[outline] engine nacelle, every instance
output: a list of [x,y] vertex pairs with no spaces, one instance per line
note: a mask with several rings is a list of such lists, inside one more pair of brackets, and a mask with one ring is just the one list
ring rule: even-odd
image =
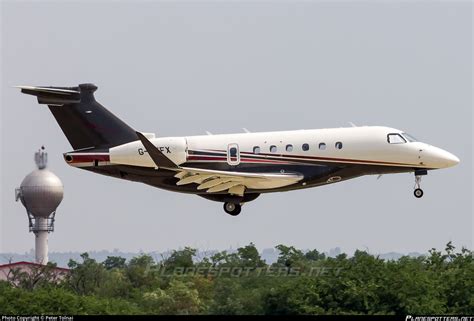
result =
[[[141,141],[136,141],[114,147],[109,149],[110,157],[110,162],[114,164],[120,164],[147,167],[156,167],[156,166]],[[185,138],[179,137],[165,137],[163,138],[154,138],[150,140],[163,154],[176,164],[179,165],[186,162],[187,156],[187,146]]]

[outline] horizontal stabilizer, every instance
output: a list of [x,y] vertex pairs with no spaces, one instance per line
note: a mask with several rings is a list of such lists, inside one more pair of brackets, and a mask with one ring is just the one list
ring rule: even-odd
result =
[[81,102],[81,97],[80,92],[77,87],[47,87],[25,86],[16,86],[16,88],[20,88],[22,93],[37,96],[38,102],[39,104],[58,105],[77,103]]
[[94,92],[99,88],[93,84],[80,84],[74,87],[38,86],[17,86],[23,93],[35,96],[40,104],[47,104],[49,108],[74,150],[79,150],[87,148],[93,148],[106,150],[111,147],[120,145],[138,140],[133,129],[109,111],[97,101],[94,96]]

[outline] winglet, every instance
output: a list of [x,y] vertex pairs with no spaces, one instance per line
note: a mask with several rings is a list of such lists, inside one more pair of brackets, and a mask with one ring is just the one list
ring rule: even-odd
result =
[[158,168],[168,168],[172,169],[177,168],[179,167],[167,157],[156,147],[142,134],[140,132],[136,132],[137,135],[140,140],[146,149],[148,153]]

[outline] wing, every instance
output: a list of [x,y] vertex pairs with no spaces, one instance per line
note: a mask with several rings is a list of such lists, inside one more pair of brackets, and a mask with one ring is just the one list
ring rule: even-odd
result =
[[160,151],[143,135],[138,132],[136,134],[141,141],[158,168],[176,171],[175,177],[179,179],[176,185],[198,184],[197,191],[201,190],[209,193],[226,192],[233,195],[243,196],[246,189],[271,189],[291,185],[296,183],[303,179],[303,175],[296,173],[258,173],[236,172],[201,169],[177,166]]
[[246,189],[271,189],[291,185],[296,183],[303,179],[302,175],[295,173],[255,173],[239,172],[221,171],[204,169],[200,169],[184,167],[180,167],[175,177],[181,179],[175,184],[180,185],[184,185],[193,183],[198,184],[197,191],[202,190],[208,193],[226,192],[233,195],[243,196]]

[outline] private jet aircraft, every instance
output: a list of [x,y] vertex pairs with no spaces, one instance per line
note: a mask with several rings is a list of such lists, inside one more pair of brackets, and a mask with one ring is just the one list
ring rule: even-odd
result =
[[172,191],[196,194],[207,199],[224,203],[225,212],[234,216],[240,213],[242,204],[254,200],[262,193],[279,192],[320,186],[335,183],[365,175],[379,175],[393,173],[414,172],[415,178],[414,196],[422,198],[421,177],[431,170],[450,167],[459,163],[459,159],[449,152],[416,140],[413,136],[393,128],[374,126],[305,130],[177,137],[157,137],[153,134],[138,132],[111,113],[94,99],[94,93],[98,88],[92,84],[82,84],[76,87],[50,87],[18,86],[23,93],[37,96],[38,103],[47,105],[72,146],[73,151],[64,154],[65,161],[72,166],[113,177],[140,182]]

